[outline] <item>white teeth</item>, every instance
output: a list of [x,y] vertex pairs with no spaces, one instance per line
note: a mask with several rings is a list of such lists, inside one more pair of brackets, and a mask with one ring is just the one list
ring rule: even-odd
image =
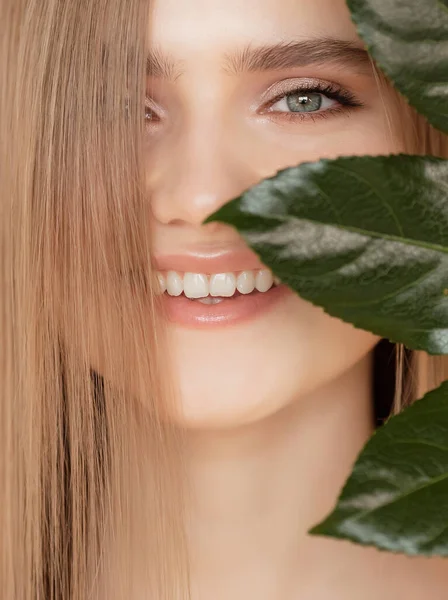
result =
[[176,271],[169,271],[165,273],[157,272],[158,286],[157,293],[162,294],[166,292],[172,296],[179,296],[183,293],[188,299],[201,301],[205,304],[214,304],[220,302],[224,298],[234,297],[237,289],[240,294],[247,295],[256,290],[260,292],[267,292],[272,286],[281,284],[279,277],[273,277],[271,269],[261,269],[259,270],[248,270],[237,273],[221,273],[210,275],[189,272],[183,274]]
[[273,279],[272,272],[266,269],[262,269],[256,274],[255,281],[255,286],[258,291],[263,292],[267,292],[272,286],[274,282]]
[[178,296],[182,294],[183,290],[183,282],[181,276],[177,272],[173,271],[169,271],[167,274],[167,291],[169,295],[174,296]]
[[189,273],[185,273],[183,281],[183,289],[184,293],[188,298],[195,299],[204,298],[209,296],[209,286],[208,279],[207,275],[201,274]]
[[236,290],[236,276],[232,273],[223,273],[212,275],[210,278],[209,290],[211,296],[215,296],[230,297],[234,295]]
[[243,271],[237,278],[236,282],[236,286],[238,290],[241,294],[248,294],[254,291],[255,287],[255,276],[253,271]]

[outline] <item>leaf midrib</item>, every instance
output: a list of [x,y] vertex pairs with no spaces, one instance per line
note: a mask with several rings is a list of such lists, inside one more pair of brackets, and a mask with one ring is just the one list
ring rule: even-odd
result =
[[411,495],[431,486],[439,483],[444,480],[448,479],[448,473],[445,473],[436,478],[432,478],[429,482],[426,482],[399,496],[388,502],[386,502],[374,508],[363,511],[359,513],[354,517],[350,517],[349,519],[351,522],[355,522],[365,517],[392,505]]

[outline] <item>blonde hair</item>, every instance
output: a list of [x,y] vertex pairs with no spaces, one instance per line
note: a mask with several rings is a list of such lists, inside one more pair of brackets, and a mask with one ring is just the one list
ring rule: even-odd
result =
[[[9,0],[1,2],[1,238],[1,310],[2,342],[0,346],[1,415],[0,490],[1,598],[27,600],[152,597],[163,600],[188,597],[188,575],[182,516],[181,435],[164,416],[173,395],[162,359],[164,344],[152,293],[153,276],[147,230],[142,143],[144,126],[145,70],[149,2],[140,0],[114,1]],[[95,356],[105,373],[113,373],[113,383],[95,376],[90,357]]]
[[[165,358],[166,348],[158,314],[148,229],[142,153],[145,66],[149,4],[146,0],[109,1],[5,0],[0,5],[0,182],[0,312],[2,339],[0,346],[0,532],[0,595],[4,599],[37,600],[151,597],[158,600],[189,598],[189,569],[183,509],[185,490],[181,434],[165,415],[175,408],[176,390],[171,389]],[[395,411],[448,376],[447,359],[415,353],[419,357],[418,386],[411,384],[402,403],[402,363],[398,371]],[[432,129],[411,110],[407,122],[412,124],[419,151],[448,156],[446,137]],[[99,377],[90,362],[95,355],[104,373],[114,373],[113,382]],[[414,384],[417,366],[408,379]]]

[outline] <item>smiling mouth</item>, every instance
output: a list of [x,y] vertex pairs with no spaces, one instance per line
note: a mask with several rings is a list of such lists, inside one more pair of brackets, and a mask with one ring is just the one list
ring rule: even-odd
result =
[[280,280],[272,274],[271,269],[259,269],[237,272],[218,273],[209,275],[198,273],[181,273],[176,271],[156,272],[159,284],[159,293],[177,297],[182,295],[193,301],[198,301],[204,304],[216,304],[221,302],[225,299],[230,299],[245,295],[251,295],[261,293],[266,293],[272,288],[281,284]]

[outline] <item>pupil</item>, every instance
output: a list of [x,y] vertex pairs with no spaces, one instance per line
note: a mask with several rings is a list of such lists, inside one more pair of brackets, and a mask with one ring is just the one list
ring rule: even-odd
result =
[[306,94],[302,93],[295,93],[287,96],[287,104],[289,109],[293,112],[311,112],[316,111],[320,109],[322,105],[322,95],[317,93],[310,93]]

